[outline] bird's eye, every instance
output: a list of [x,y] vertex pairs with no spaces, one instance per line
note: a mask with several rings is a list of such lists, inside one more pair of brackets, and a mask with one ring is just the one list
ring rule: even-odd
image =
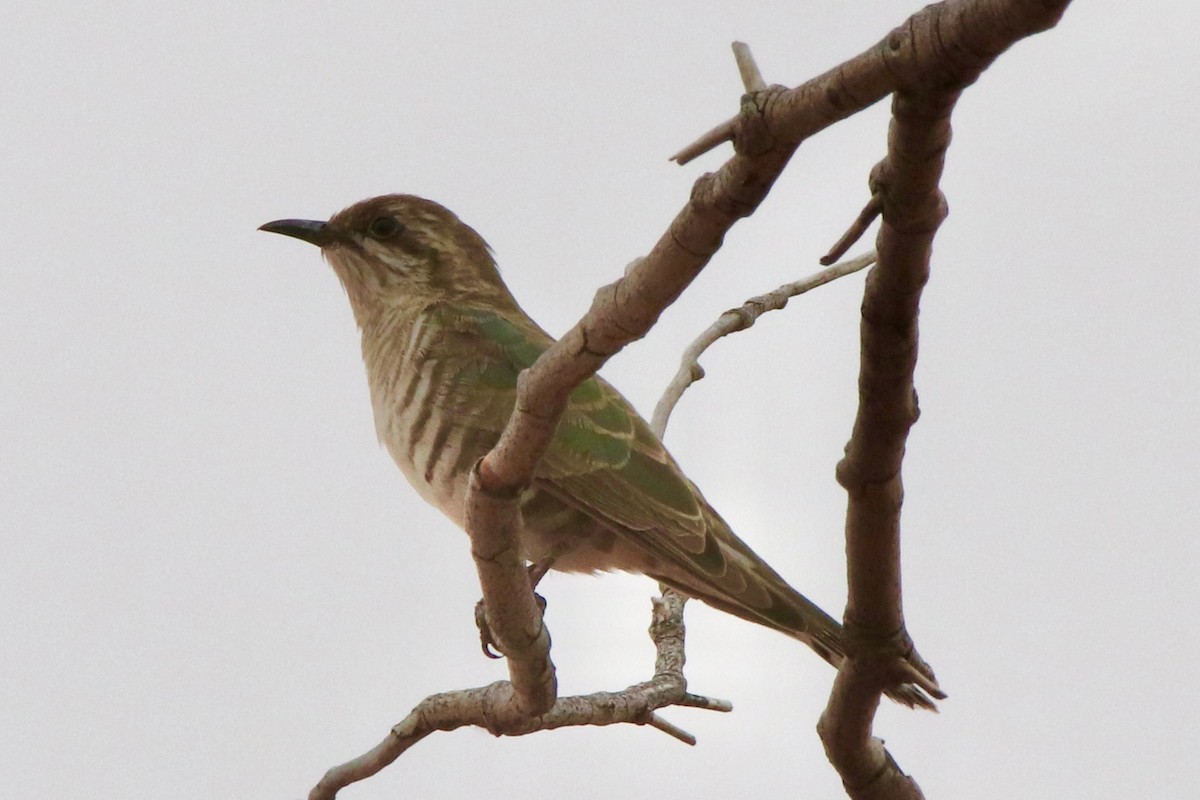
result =
[[384,215],[377,217],[370,222],[367,229],[369,234],[374,238],[380,240],[386,239],[396,235],[403,229],[401,223],[393,217]]

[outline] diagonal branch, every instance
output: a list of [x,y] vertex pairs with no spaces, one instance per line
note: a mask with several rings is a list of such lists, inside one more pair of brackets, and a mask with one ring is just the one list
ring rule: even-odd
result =
[[616,282],[600,289],[586,315],[521,376],[516,407],[498,445],[480,464],[481,486],[491,491],[527,485],[565,407],[570,391],[629,343],[645,335],[663,312],[705,267],[737,220],[754,213],[802,140],[906,86],[957,81],[958,89],[973,80],[996,56],[1016,40],[1052,26],[1069,0],[953,0],[919,11],[874,47],[794,89],[773,86],[744,96],[733,137],[736,153],[716,172],[703,175],[694,184],[690,198],[649,253]]
[[520,490],[529,485],[535,469],[554,432],[571,390],[629,343],[645,335],[663,312],[706,266],[732,225],[758,208],[801,140],[868,106],[892,91],[911,86],[966,86],[992,60],[1017,39],[1052,26],[1069,0],[956,0],[923,9],[871,49],[792,90],[776,86],[744,95],[732,138],[737,152],[717,171],[696,180],[690,199],[649,253],[616,282],[600,289],[584,317],[519,377],[516,407],[497,445],[479,464],[473,492],[486,492],[514,504]]
[[[600,290],[585,317],[519,377],[515,410],[497,446],[475,467],[468,491],[466,525],[483,588],[485,614],[498,648],[509,657],[510,676],[518,690],[518,706],[527,714],[543,713],[554,701],[556,688],[549,653],[549,639],[518,560],[515,534],[520,525],[519,499],[552,436],[571,390],[628,343],[644,335],[662,312],[690,283],[717,250],[727,230],[760,203],[794,151],[794,146],[775,147],[768,144],[751,156],[739,152],[718,174],[703,176],[694,187],[691,199],[647,256],[634,262],[623,278]],[[780,89],[769,89],[743,100],[744,130],[760,127],[762,102]],[[739,140],[741,144],[767,142],[760,131]],[[507,610],[496,607],[514,593],[521,594]]]

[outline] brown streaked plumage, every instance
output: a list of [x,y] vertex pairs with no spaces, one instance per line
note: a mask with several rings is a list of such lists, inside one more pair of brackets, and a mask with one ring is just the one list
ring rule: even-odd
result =
[[[461,527],[468,471],[497,441],[513,409],[517,378],[554,340],[524,313],[501,279],[489,247],[475,231],[442,206],[412,195],[388,195],[356,203],[325,222],[282,220],[264,225],[263,230],[291,235],[320,246],[346,290],[360,329],[378,437],[414,488]],[[524,557],[533,562],[555,554],[554,569],[569,571],[623,570],[646,574],[720,609],[796,637],[836,667],[843,660],[840,625],[794,589],[737,537],[681,470],[647,424],[614,388],[596,376],[576,388],[531,486],[521,499],[525,526],[519,538]],[[889,694],[908,705],[933,705],[918,688],[905,684]]]

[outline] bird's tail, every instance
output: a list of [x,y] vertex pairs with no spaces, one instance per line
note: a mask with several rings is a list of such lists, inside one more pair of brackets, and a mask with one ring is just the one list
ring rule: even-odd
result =
[[[674,574],[652,575],[663,583],[720,610],[779,631],[803,642],[836,669],[846,660],[845,633],[840,623],[796,590],[735,534],[715,510],[705,504],[704,512],[710,540],[717,544],[723,569],[720,574],[669,570]],[[944,696],[929,668],[913,650],[905,658],[905,669],[914,680],[897,684],[884,691],[888,697],[907,706],[937,710],[930,695],[941,700]]]
[[[802,595],[786,585],[792,605],[802,606],[805,610],[802,616],[807,628],[780,629],[785,633],[805,643],[835,668],[840,668],[845,659],[844,627]],[[915,651],[910,649],[904,658],[904,668],[914,680],[898,683],[884,689],[884,694],[894,701],[912,708],[924,708],[933,711],[937,710],[934,699],[944,699],[945,695],[938,685],[930,669]]]
[[[772,587],[771,596],[779,601],[763,608],[751,608],[706,591],[702,588],[682,584],[663,576],[650,576],[685,594],[720,610],[779,631],[802,642],[836,669],[840,667],[846,658],[843,626],[809,600],[780,579],[780,583]],[[945,697],[926,666],[914,652],[907,661],[915,679],[921,681],[900,683],[884,690],[884,694],[896,702],[912,708],[923,708],[936,711],[936,706],[930,694],[940,699]]]

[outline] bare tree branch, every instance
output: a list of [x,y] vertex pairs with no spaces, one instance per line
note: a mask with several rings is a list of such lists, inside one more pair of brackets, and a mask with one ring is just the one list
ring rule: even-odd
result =
[[673,409],[689,386],[704,377],[704,371],[699,364],[699,357],[720,338],[751,327],[763,313],[783,309],[790,299],[841,277],[851,274],[875,263],[875,254],[873,251],[815,273],[801,280],[786,284],[768,293],[751,298],[739,307],[725,312],[684,350],[679,370],[664,391],[654,411],[651,428],[662,437]]
[[873,48],[792,90],[774,86],[746,95],[733,127],[736,154],[718,170],[697,180],[689,200],[654,247],[624,277],[598,291],[591,307],[581,320],[521,376],[515,411],[497,447],[480,463],[480,487],[493,492],[527,485],[556,425],[571,390],[627,344],[645,335],[660,315],[696,277],[718,249],[726,232],[740,219],[751,214],[761,203],[801,140],[870,105],[898,88],[939,83],[963,87],[1013,41],[1052,26],[1069,0],[951,0],[919,11]]
[[818,728],[827,753],[852,798],[921,798],[921,791],[870,733],[881,690],[897,680],[900,663],[934,676],[912,648],[903,620],[900,563],[901,468],[908,430],[920,414],[913,382],[918,340],[917,313],[921,291],[928,278],[933,236],[946,215],[946,203],[938,187],[950,138],[950,115],[959,95],[997,55],[1019,39],[1053,26],[1068,2],[976,1],[928,6],[883,40],[878,53],[901,83],[893,101],[887,156],[871,173],[872,194],[881,199],[883,223],[877,239],[878,265],[868,274],[862,309],[859,408],[844,459],[838,464],[837,478],[849,495],[846,525],[848,593],[845,621],[848,658],[840,670]]
[[469,726],[483,727],[494,735],[518,735],[570,726],[628,723],[652,726],[685,743],[695,744],[695,737],[656,715],[656,710],[674,705],[723,712],[732,711],[730,702],[688,693],[683,673],[684,657],[683,596],[671,591],[654,600],[650,634],[656,648],[655,677],[621,691],[560,698],[544,714],[530,715],[520,710],[520,701],[512,683],[503,681],[481,687],[432,695],[419,703],[406,718],[392,728],[382,742],[359,757],[329,770],[309,793],[309,800],[332,800],[340,789],[376,774],[429,734]]
[[[718,171],[698,178],[689,200],[654,247],[619,280],[599,290],[588,313],[526,372],[519,383],[517,407],[498,445],[480,464],[480,486],[491,491],[526,486],[555,428],[570,391],[627,344],[645,335],[664,309],[675,300],[707,264],[720,245],[726,232],[740,219],[755,211],[802,140],[870,105],[898,87],[900,78],[884,54],[894,48],[916,48],[905,33],[926,10],[917,14],[881,44],[794,89],[774,86],[744,95],[739,116],[727,123],[737,152]],[[931,70],[938,65],[927,58],[921,66]],[[983,0],[956,6],[983,5]]]
[[676,157],[680,164],[728,140],[736,152],[719,170],[697,179],[689,200],[651,250],[618,281],[600,289],[584,318],[520,376],[515,410],[497,446],[475,467],[467,503],[467,528],[485,596],[485,614],[498,648],[509,655],[511,682],[434,695],[421,702],[376,748],[350,762],[330,770],[309,796],[314,800],[329,800],[342,787],[377,772],[431,732],[476,724],[497,735],[517,735],[569,725],[648,724],[686,742],[691,738],[654,713],[672,704],[728,711],[730,704],[686,693],[681,598],[668,592],[656,605],[651,633],[658,651],[655,677],[623,691],[557,699],[547,634],[513,541],[520,519],[518,501],[553,434],[570,392],[628,343],[642,337],[707,264],[730,228],[760,205],[800,142],[896,91],[888,157],[873,174],[872,190],[881,196],[884,222],[878,238],[879,263],[868,280],[865,298],[859,416],[837,476],[850,495],[847,523],[849,594],[846,616],[849,654],[818,727],[826,750],[853,798],[921,796],[870,733],[881,687],[912,679],[905,662],[937,687],[931,673],[910,649],[900,607],[899,556],[900,465],[907,431],[917,415],[911,372],[916,358],[916,304],[927,273],[932,236],[946,211],[937,184],[948,136],[948,116],[959,91],[1015,40],[1054,25],[1069,0],[951,0],[918,12],[875,47],[795,89],[764,85],[747,53],[738,60],[748,89],[737,117],[715,128]]

